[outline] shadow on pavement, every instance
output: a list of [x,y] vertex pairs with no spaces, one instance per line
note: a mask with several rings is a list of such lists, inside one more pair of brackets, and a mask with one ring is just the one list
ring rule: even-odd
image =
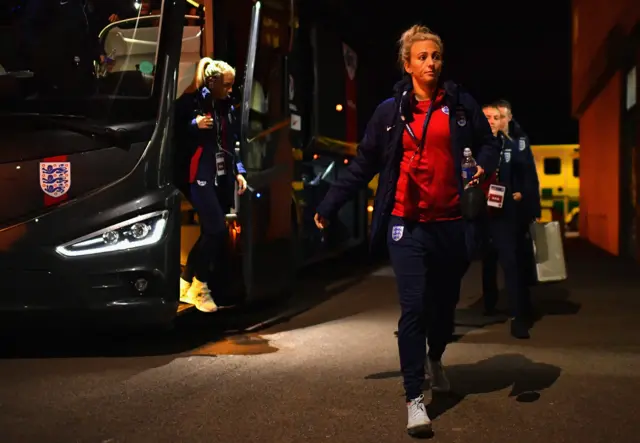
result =
[[[334,265],[326,265],[333,268],[331,272],[332,278],[324,278],[317,268],[310,269],[300,280],[300,287],[297,292],[303,299],[296,304],[293,309],[285,312],[274,321],[264,325],[260,325],[260,330],[269,329],[266,333],[271,334],[306,328],[335,321],[353,316],[376,309],[384,308],[389,305],[389,293],[385,291],[380,291],[379,281],[368,279],[375,270],[385,264],[377,258],[373,259],[367,257],[359,261],[349,260],[336,261]],[[357,293],[348,291],[357,286]]]
[[[546,316],[565,316],[578,314],[582,307],[580,303],[570,300],[571,292],[567,287],[567,282],[534,286],[531,289],[531,300],[533,308],[533,324],[537,323]],[[461,339],[468,332],[473,330],[507,322],[509,318],[506,292],[501,290],[498,305],[498,313],[494,315],[483,315],[484,305],[481,295],[470,307],[456,310],[456,333],[453,341]]]
[[[447,394],[433,394],[431,403],[427,407],[429,416],[433,419],[458,405],[468,395],[489,393],[498,391],[512,387],[508,397],[515,397],[516,401],[528,403],[537,401],[541,396],[540,392],[552,386],[557,380],[561,373],[561,368],[550,364],[535,362],[521,354],[514,353],[495,356],[473,364],[453,365],[446,368],[447,373],[452,385],[452,392]],[[366,380],[377,380],[402,377],[398,370],[367,375]]]
[[434,395],[427,409],[432,419],[455,407],[468,395],[489,393],[499,391],[511,387],[508,397],[514,397],[519,402],[536,402],[541,396],[540,392],[552,386],[557,380],[561,373],[561,368],[550,364],[535,362],[521,354],[502,354],[472,364],[447,366],[447,373],[452,385],[453,392],[445,395]]
[[534,311],[537,315],[536,321],[545,316],[556,316],[577,315],[582,306],[581,304],[570,300],[571,294],[570,290],[562,283],[555,285],[542,285],[532,288],[532,302],[534,307]]
[[208,315],[195,312],[176,319],[174,328],[170,330],[153,329],[139,330],[118,326],[111,329],[87,326],[49,327],[27,326],[19,331],[3,331],[0,340],[0,359],[17,358],[50,358],[168,356],[182,353],[199,346],[209,341],[221,338],[224,334],[224,325],[229,321],[223,317],[227,312]]
[[[308,269],[299,275],[294,293],[287,297],[256,302],[248,306],[221,310],[212,314],[204,314],[193,310],[177,318],[172,330],[149,329],[143,330],[124,329],[118,326],[110,329],[71,325],[44,328],[37,325],[26,325],[19,330],[0,330],[0,359],[23,358],[123,357],[160,356],[202,355],[197,352],[200,348],[229,336],[255,332],[284,321],[321,303],[362,280],[375,264],[356,251]],[[348,276],[353,277],[339,285],[330,284]]]
[[[534,315],[533,322],[537,322],[546,316],[562,316],[578,314],[582,305],[571,299],[572,293],[571,289],[581,282],[587,280],[590,275],[589,268],[600,259],[608,264],[613,260],[610,256],[606,261],[605,253],[579,239],[567,239],[565,245],[565,254],[567,261],[569,278],[564,282],[534,285],[530,287]],[[480,328],[496,324],[505,323],[509,317],[507,297],[506,291],[504,289],[499,292],[497,314],[489,316],[483,315],[484,307],[482,294],[478,293],[474,302],[466,308],[457,310],[456,317],[456,324],[466,329]],[[503,280],[502,270],[498,275],[499,282]],[[475,278],[482,278],[481,273],[477,272]],[[476,262],[472,266],[480,267],[480,262]]]

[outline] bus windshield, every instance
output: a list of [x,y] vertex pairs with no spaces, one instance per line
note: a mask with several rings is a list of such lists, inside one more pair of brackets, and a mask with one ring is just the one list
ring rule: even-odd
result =
[[97,103],[101,101],[112,102],[128,98],[137,100],[149,98],[152,94],[156,64],[162,1],[138,0],[2,0],[0,7],[0,39],[3,43],[0,48],[0,112],[50,112],[80,114],[92,109],[109,113],[110,107]]

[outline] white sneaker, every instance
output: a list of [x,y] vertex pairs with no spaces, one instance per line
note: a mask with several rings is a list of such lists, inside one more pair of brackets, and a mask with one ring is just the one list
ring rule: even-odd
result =
[[432,391],[442,393],[449,392],[451,388],[450,383],[445,373],[444,368],[441,361],[433,361],[427,358],[427,373],[429,377]]
[[180,302],[191,304],[194,304],[188,299],[187,295],[188,291],[192,285],[192,283],[187,281],[182,278],[180,278]]
[[211,293],[206,282],[202,282],[195,278],[194,279],[192,285],[188,290],[184,298],[186,303],[193,304],[199,311],[208,313],[217,311],[218,307],[213,300],[211,296]]
[[432,423],[427,413],[426,408],[423,402],[424,398],[424,394],[412,400],[407,403],[408,417],[407,432],[412,436],[428,434],[432,433]]

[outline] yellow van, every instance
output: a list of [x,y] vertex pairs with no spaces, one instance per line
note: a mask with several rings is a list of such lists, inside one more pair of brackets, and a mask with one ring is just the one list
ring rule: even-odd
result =
[[579,208],[579,191],[580,187],[579,174],[579,145],[535,145],[531,146],[537,169],[540,185],[542,209],[542,222],[546,222],[552,219],[551,211],[554,209],[561,212],[566,223],[570,230],[578,230]]

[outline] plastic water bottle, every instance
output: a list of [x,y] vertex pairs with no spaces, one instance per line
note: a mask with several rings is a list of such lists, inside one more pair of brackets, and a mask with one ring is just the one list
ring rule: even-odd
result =
[[466,187],[476,173],[477,171],[477,164],[475,160],[472,155],[472,152],[470,148],[465,148],[463,152],[463,159],[461,167],[462,173],[463,183],[465,187]]

